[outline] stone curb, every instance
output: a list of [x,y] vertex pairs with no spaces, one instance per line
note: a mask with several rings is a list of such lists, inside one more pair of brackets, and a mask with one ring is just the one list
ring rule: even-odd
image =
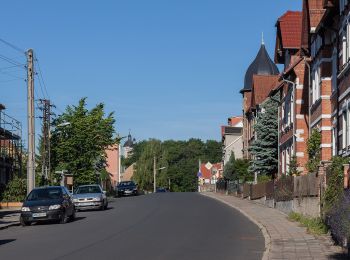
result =
[[271,246],[271,238],[265,226],[238,207],[235,206],[225,201],[220,198],[214,196],[210,196],[209,194],[200,193],[200,194],[209,198],[211,198],[221,202],[237,210],[238,211],[259,227],[264,237],[265,243],[265,250],[263,254],[262,260],[268,260],[269,258],[269,254]]
[[20,224],[20,222],[13,222],[11,223],[0,225],[0,230],[3,230],[13,226],[19,226]]

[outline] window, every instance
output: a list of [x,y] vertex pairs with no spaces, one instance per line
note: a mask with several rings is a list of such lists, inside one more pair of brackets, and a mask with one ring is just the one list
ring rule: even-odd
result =
[[314,104],[320,97],[321,88],[320,71],[320,67],[318,66],[316,66],[312,73],[312,103]]
[[344,67],[347,63],[349,61],[350,55],[350,42],[349,44],[350,38],[350,25],[348,20],[343,28],[342,37],[342,66]]
[[342,136],[342,144],[343,144],[342,148],[345,149],[347,147],[348,143],[348,115],[347,110],[343,110],[343,117],[342,124],[343,122],[342,131],[343,129]]
[[288,147],[286,151],[286,173],[288,176],[289,171],[290,157],[290,148]]
[[281,168],[282,172],[281,170],[282,174],[285,174],[285,151],[283,151],[282,154],[282,168],[281,166],[282,170]]
[[333,126],[332,129],[332,156],[336,156],[337,154],[337,149],[336,138],[337,130],[336,126]]
[[332,83],[331,81],[332,92],[336,90],[337,88],[337,72],[338,74],[337,67],[337,50],[338,49],[334,48],[332,58]]

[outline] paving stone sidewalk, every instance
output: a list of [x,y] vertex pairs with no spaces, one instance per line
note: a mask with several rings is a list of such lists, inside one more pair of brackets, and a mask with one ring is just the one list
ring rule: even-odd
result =
[[318,236],[316,237],[306,232],[306,228],[299,226],[298,223],[289,221],[285,214],[275,209],[246,200],[231,196],[215,193],[206,192],[202,194],[220,201],[229,205],[238,210],[245,215],[260,227],[264,235],[265,239],[266,251],[262,259],[318,259],[348,259],[343,250],[339,246],[334,246],[329,236]]
[[19,225],[20,208],[16,209],[0,209],[0,230],[3,229],[13,226]]

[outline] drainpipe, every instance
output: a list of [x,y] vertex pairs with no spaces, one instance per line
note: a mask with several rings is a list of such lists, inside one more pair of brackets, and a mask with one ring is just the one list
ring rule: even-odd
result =
[[304,62],[305,64],[308,68],[308,95],[309,93],[308,98],[309,96],[308,101],[308,117],[309,115],[308,124],[308,137],[310,137],[311,125],[311,102],[310,97],[311,99],[310,91],[311,75],[311,71],[310,66],[306,59],[306,57],[304,57]]

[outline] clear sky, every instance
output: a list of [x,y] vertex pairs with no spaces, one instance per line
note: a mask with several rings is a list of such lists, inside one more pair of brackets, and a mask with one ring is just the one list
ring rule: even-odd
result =
[[[88,97],[89,107],[104,101],[108,112],[115,111],[117,131],[122,135],[127,135],[129,128],[137,140],[152,138],[167,139],[187,139],[193,137],[204,139],[220,139],[220,125],[225,124],[229,116],[241,115],[241,96],[239,92],[243,85],[244,73],[260,47],[262,31],[268,52],[273,56],[275,41],[275,22],[286,10],[301,10],[301,0],[253,0],[249,1],[227,0],[113,0],[106,1],[79,0],[46,1],[8,0],[2,2],[0,21],[1,27],[0,38],[12,43],[23,49],[33,48],[38,58],[48,95],[36,80],[36,98],[48,97],[59,107],[55,112],[59,114],[67,105],[76,104],[81,97]],[[1,69],[12,65],[0,59],[0,102],[6,105],[8,114],[14,116],[23,123],[23,136],[26,140],[26,82],[16,77],[25,78],[25,71],[17,67]],[[0,54],[22,63],[26,62],[25,57],[18,52],[0,42]],[[37,119],[37,131],[41,130]]]

